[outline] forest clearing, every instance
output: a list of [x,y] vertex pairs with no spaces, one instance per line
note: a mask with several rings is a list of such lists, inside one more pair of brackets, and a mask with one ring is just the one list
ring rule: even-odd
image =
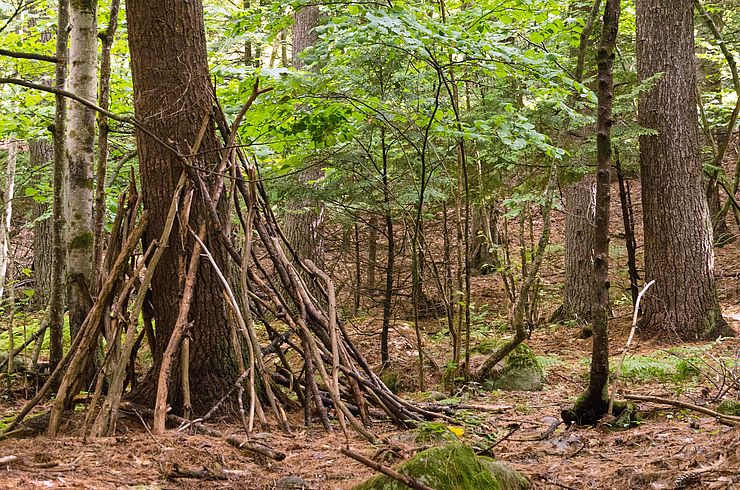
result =
[[411,1],[10,0],[0,8],[0,488],[512,489],[539,488],[740,488],[740,165],[739,9],[736,0],[582,0]]

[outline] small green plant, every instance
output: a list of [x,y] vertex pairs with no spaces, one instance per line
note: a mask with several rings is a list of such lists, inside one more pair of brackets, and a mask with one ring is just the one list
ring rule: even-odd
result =
[[441,441],[456,441],[458,436],[453,432],[447,424],[440,422],[420,422],[414,430],[416,433],[415,441],[420,444]]

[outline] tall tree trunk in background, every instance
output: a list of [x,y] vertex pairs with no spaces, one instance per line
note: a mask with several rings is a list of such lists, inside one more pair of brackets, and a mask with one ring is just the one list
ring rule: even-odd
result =
[[592,175],[583,176],[581,181],[568,186],[565,192],[565,277],[563,291],[563,303],[559,318],[565,320],[575,320],[582,323],[589,323],[592,318],[593,277],[595,200],[596,184]]
[[2,304],[2,300],[8,274],[9,256],[9,244],[15,183],[16,167],[18,145],[16,141],[12,141],[8,146],[7,161],[5,172],[5,178],[4,187],[0,195],[0,203],[2,212],[0,215],[0,305]]
[[368,256],[367,277],[366,281],[368,292],[372,297],[375,293],[377,282],[376,276],[377,268],[377,244],[379,224],[378,215],[374,212],[371,213],[368,225]]
[[[284,227],[286,236],[299,256],[309,258],[320,267],[323,263],[323,247],[320,230],[324,218],[321,203],[309,198],[295,199],[287,205],[288,212],[285,217]],[[295,14],[294,19],[292,53],[292,63],[293,67],[300,70],[305,68],[305,64],[300,57],[302,51],[315,44],[318,38],[315,30],[319,23],[320,15],[318,6],[305,6],[299,8]],[[316,166],[302,172],[298,179],[300,186],[309,186],[311,181],[319,179],[323,174],[320,167]]]
[[[67,161],[65,209],[67,252],[67,297],[69,312],[70,333],[74,338],[93,304],[91,298],[93,267],[93,178],[95,127],[95,114],[93,110],[75,102],[69,104],[66,140]],[[97,46],[97,2],[93,0],[70,0],[70,37],[68,90],[82,98],[94,102],[96,98]]]
[[[99,287],[102,279],[100,275],[104,245],[103,241],[104,235],[103,231],[105,219],[106,203],[106,196],[105,187],[108,153],[108,136],[109,132],[108,117],[98,112],[98,159],[97,164],[94,215],[94,250],[93,254],[95,279],[94,284],[95,290]],[[118,16],[120,4],[120,0],[112,0],[111,4],[109,22],[107,28],[100,35],[102,48],[101,53],[100,84],[99,88],[98,105],[108,111],[110,98],[111,56],[111,52],[118,24]]]
[[[165,0],[154,3],[144,0],[127,0],[128,33],[132,64],[136,118],[155,134],[172,141],[174,146],[184,153],[193,146],[204,116],[210,113],[213,97],[208,68],[202,4],[200,0]],[[220,293],[220,282],[209,263],[200,263],[190,313],[190,364],[189,369],[192,407],[195,414],[201,414],[210,408],[232,385],[238,375],[225,304]],[[171,240],[170,246],[161,258],[153,279],[152,288],[156,330],[156,354],[154,368],[133,394],[140,401],[152,405],[157,389],[157,373],[178,315],[180,286],[178,279],[179,261],[186,262],[190,257],[193,241]],[[146,235],[149,242],[161,236],[168,210],[183,166],[178,158],[148,135],[137,131],[143,199],[145,208],[152,212]],[[190,160],[201,168],[214,168],[220,161],[219,145],[212,123],[205,133],[200,145],[200,157]],[[209,234],[204,241],[222,271],[226,270],[227,258],[225,248],[218,238]],[[170,381],[170,403],[177,412],[181,410],[183,400],[179,370],[174,369]],[[197,231],[208,213],[200,198],[195,197],[190,214],[190,226]],[[174,238],[180,233],[177,220],[171,233]],[[222,198],[217,208],[224,215],[225,202]]]
[[[725,244],[735,239],[727,227],[726,214],[720,199],[720,184],[717,180],[723,172],[722,168],[725,155],[732,137],[740,106],[737,104],[728,123],[724,135],[720,134],[718,144],[711,143],[714,150],[714,164],[715,168],[710,174],[706,188],[706,193],[713,230],[713,237],[716,244]],[[722,34],[723,23],[721,10],[715,10],[711,13],[706,10],[700,0],[694,0],[694,4],[707,29],[724,56],[731,73],[731,77],[736,96],[740,96],[740,80],[734,55],[727,46]],[[708,56],[704,56],[700,58],[699,67],[700,72],[703,76],[703,80],[699,80],[699,90],[705,87],[716,94],[721,103],[722,95],[722,79],[723,75],[722,64]],[[711,127],[707,126],[710,140],[714,140]],[[707,54],[707,48],[701,47],[699,53]],[[699,100],[700,106],[703,101]]]
[[[35,282],[33,303],[36,308],[45,308],[49,300],[52,280],[52,250],[53,222],[51,218],[40,219],[48,210],[48,203],[35,203],[33,207],[33,213],[35,221],[33,228],[33,248],[34,252],[33,267],[33,275]],[[39,168],[53,161],[53,145],[49,140],[43,139],[29,141],[30,164],[32,168]]]
[[[591,319],[591,311],[593,284],[593,250],[595,183],[592,176],[586,175],[578,182],[567,185],[564,190],[565,211],[565,279],[563,287],[563,303],[552,319],[561,320],[575,320],[581,323],[589,323]],[[584,27],[580,34],[579,46],[575,54],[576,62],[574,77],[576,81],[581,82],[584,76],[586,55],[589,45],[589,41],[601,7],[601,0],[595,0],[586,18]],[[578,94],[573,94],[573,103],[577,100]]]
[[[53,136],[54,154],[53,176],[52,231],[52,268],[49,307],[50,353],[50,367],[52,371],[63,358],[63,338],[65,293],[64,282],[66,268],[65,257],[64,228],[65,228],[63,203],[64,191],[64,177],[66,166],[65,136],[66,132],[67,101],[64,96],[57,94],[55,98],[55,112]],[[55,87],[59,89],[65,89],[68,57],[67,43],[68,39],[68,1],[60,0],[58,4],[57,37],[56,52],[57,62],[55,66]]]
[[644,80],[660,72],[664,73],[651,90],[640,97],[638,110],[640,126],[657,131],[657,136],[640,136],[640,156],[645,244],[645,280],[656,280],[655,286],[646,297],[644,315],[640,323],[641,335],[659,335],[661,339],[678,338],[685,340],[710,339],[733,333],[722,316],[715,288],[712,233],[708,207],[703,187],[697,135],[696,67],[694,49],[693,0],[676,0],[672,2],[655,2],[651,0],[637,0],[637,67],[639,81]]
[[381,144],[383,172],[382,176],[384,203],[384,212],[387,241],[387,252],[385,274],[385,286],[383,302],[383,320],[381,332],[381,363],[384,370],[390,364],[389,353],[389,333],[393,308],[393,291],[395,268],[395,243],[393,218],[391,205],[392,201],[392,197],[388,172],[389,168],[388,156],[389,148],[385,141],[385,132],[381,128]]

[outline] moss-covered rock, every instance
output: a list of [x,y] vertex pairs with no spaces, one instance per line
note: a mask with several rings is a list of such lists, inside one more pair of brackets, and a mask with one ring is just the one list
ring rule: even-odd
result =
[[482,380],[485,386],[490,389],[496,389],[506,391],[541,391],[544,385],[545,375],[544,371],[539,361],[532,350],[525,344],[520,344],[509,354],[503,362],[503,366],[493,370],[488,380]]
[[[417,481],[436,490],[476,490],[480,489],[495,490],[518,490],[531,488],[528,479],[513,469],[491,459],[476,456],[472,449],[460,443],[452,443],[422,451],[395,469],[399,472],[413,478]],[[354,490],[406,490],[406,485],[384,475],[378,475],[354,487]]]
[[716,411],[724,415],[735,416],[740,416],[740,401],[725,399],[716,407]]

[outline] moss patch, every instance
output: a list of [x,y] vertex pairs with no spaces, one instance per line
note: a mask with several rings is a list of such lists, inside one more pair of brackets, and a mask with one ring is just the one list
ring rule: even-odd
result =
[[740,416],[740,401],[725,399],[716,407],[716,411],[722,414],[732,416]]
[[92,247],[93,243],[93,237],[92,233],[83,233],[76,236],[70,241],[69,246],[70,249],[84,249]]
[[[452,443],[422,451],[395,469],[401,473],[410,476],[419,482],[437,490],[485,489],[490,490],[516,490],[529,488],[530,484],[526,477],[504,465],[490,459],[476,456],[472,449],[460,443]],[[406,490],[406,485],[384,475],[378,475],[354,487],[355,490]]]
[[534,352],[525,344],[520,344],[507,356],[503,363],[503,367],[494,371],[491,375],[490,379],[486,380],[484,384],[488,389],[496,389],[506,391],[538,391],[543,388],[545,375],[544,370]]

